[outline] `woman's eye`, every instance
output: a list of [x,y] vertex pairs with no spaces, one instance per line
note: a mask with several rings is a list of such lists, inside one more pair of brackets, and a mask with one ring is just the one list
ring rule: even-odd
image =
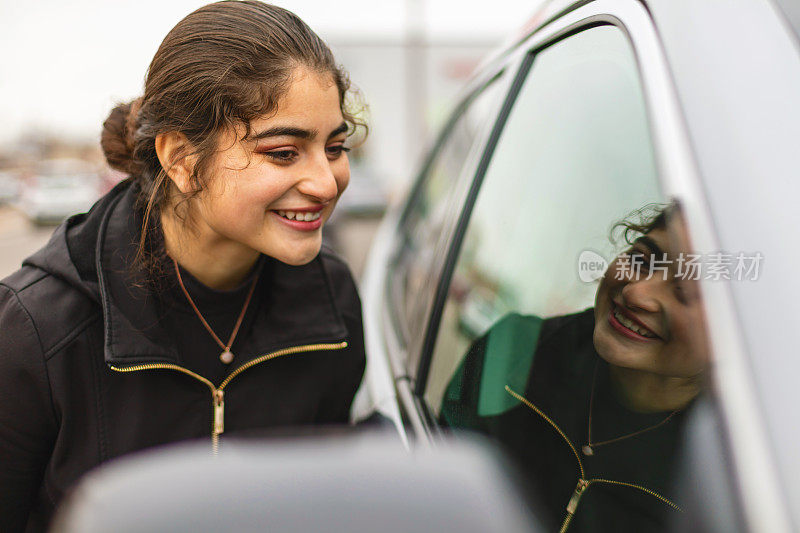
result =
[[296,157],[297,153],[292,150],[275,150],[273,151],[261,152],[266,156],[276,161],[283,162],[287,162],[291,161]]
[[631,272],[637,277],[642,276],[648,276],[652,275],[651,260],[652,256],[650,252],[641,251],[634,248],[629,252]]
[[630,252],[631,262],[635,264],[644,265],[648,265],[650,261],[650,254],[635,249]]
[[687,305],[699,299],[700,295],[697,287],[692,280],[687,280],[675,279],[674,288],[674,293],[678,301],[683,304]]
[[674,285],[673,293],[678,301],[683,304],[686,304],[688,301],[687,295],[685,290],[679,283]]
[[343,153],[349,152],[351,148],[348,148],[342,145],[334,145],[332,146],[326,147],[326,152],[328,156],[335,159],[339,157]]

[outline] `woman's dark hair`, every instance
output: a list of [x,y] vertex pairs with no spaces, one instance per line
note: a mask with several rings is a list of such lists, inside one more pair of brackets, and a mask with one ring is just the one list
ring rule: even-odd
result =
[[346,72],[337,64],[328,46],[300,19],[290,11],[254,0],[235,1],[226,0],[201,7],[184,18],[168,33],[156,53],[148,69],[143,96],[114,108],[103,125],[101,144],[109,166],[132,176],[139,188],[137,207],[143,215],[142,231],[136,263],[152,271],[160,262],[157,251],[164,252],[160,234],[153,223],[161,210],[168,206],[173,192],[168,178],[157,157],[155,146],[156,135],[177,131],[185,135],[194,150],[192,154],[196,159],[191,180],[195,194],[202,189],[221,134],[229,128],[244,127],[246,136],[250,134],[250,123],[253,119],[275,111],[278,101],[288,90],[293,72],[298,66],[330,75],[338,90],[341,111],[351,133],[367,125],[348,109],[347,101],[350,82]]
[[640,236],[648,233],[656,229],[661,229],[665,228],[669,219],[674,215],[680,213],[681,209],[680,205],[676,200],[666,204],[660,203],[654,203],[648,204],[628,214],[624,219],[617,222],[612,226],[610,237],[612,242],[618,242],[622,238],[627,245],[631,245]]

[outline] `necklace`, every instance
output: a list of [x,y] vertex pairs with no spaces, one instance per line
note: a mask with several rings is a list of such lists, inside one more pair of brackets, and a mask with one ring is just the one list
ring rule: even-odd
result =
[[658,423],[640,430],[610,439],[593,443],[591,434],[592,428],[592,420],[593,404],[595,393],[596,380],[599,364],[599,360],[595,365],[592,384],[590,399],[587,434],[587,443],[582,448],[583,455],[592,456],[597,447],[609,444],[633,437],[653,430],[665,424],[676,414],[681,410],[679,408],[673,411]]
[[173,259],[175,270],[179,284],[186,298],[193,309],[206,329],[211,335],[219,346],[223,349],[219,357],[221,362],[225,364],[229,364],[234,360],[234,355],[231,351],[231,347],[236,337],[253,294],[259,275],[255,276],[252,283],[242,308],[227,344],[223,343],[204,318],[189,294],[182,280],[179,267],[177,261]]

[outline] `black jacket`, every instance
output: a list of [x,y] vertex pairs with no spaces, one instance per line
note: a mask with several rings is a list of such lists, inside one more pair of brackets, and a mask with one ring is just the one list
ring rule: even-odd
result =
[[89,213],[71,218],[56,230],[48,245],[25,261],[21,269],[0,282],[0,531],[43,531],[65,490],[89,469],[113,457],[159,444],[200,437],[217,446],[218,437],[277,426],[347,422],[352,399],[361,380],[365,363],[360,303],[352,277],[344,263],[325,249],[309,264],[293,268],[267,257],[254,299],[259,301],[247,332],[237,342],[237,359],[225,381],[216,384],[184,367],[173,334],[160,324],[159,299],[127,269],[135,249],[134,187],[125,181],[100,200]]
[[[442,408],[443,422],[452,427],[472,429],[488,435],[497,441],[514,461],[529,489],[539,517],[551,521],[554,531],[567,522],[569,533],[665,532],[676,510],[664,498],[680,501],[679,494],[674,494],[672,479],[676,470],[685,417],[684,411],[656,429],[597,448],[591,456],[581,450],[588,440],[587,430],[590,400],[596,379],[592,427],[596,442],[633,433],[664,421],[665,413],[645,414],[629,411],[615,399],[608,376],[608,366],[597,353],[593,345],[594,309],[588,309],[580,313],[544,319],[531,315],[508,314],[473,344],[448,388]],[[506,386],[536,407],[538,412],[524,404],[506,390]]]

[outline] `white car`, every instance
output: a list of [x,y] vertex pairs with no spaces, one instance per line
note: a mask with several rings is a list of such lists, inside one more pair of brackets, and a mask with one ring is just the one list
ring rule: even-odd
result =
[[19,189],[19,182],[17,176],[10,172],[0,171],[0,204],[16,201]]
[[[403,204],[387,216],[375,240],[362,288],[365,310],[369,376],[358,402],[362,409],[375,408],[391,419],[403,439],[417,446],[433,445],[449,427],[471,427],[466,415],[448,411],[458,387],[480,389],[476,417],[483,422],[521,402],[510,382],[528,374],[509,374],[509,395],[464,377],[473,352],[503,318],[515,315],[547,320],[592,307],[597,286],[582,279],[581,269],[612,260],[621,247],[608,239],[609,229],[633,210],[654,203],[680,205],[693,254],[711,260],[699,279],[704,311],[693,327],[710,345],[712,362],[707,394],[684,424],[690,441],[680,449],[684,468],[674,474],[686,503],[683,516],[694,531],[790,531],[800,527],[800,490],[797,486],[800,415],[794,406],[800,368],[792,335],[798,328],[797,248],[800,122],[800,3],[795,0],[615,0],[555,1],[548,3],[528,25],[529,30],[486,63],[470,82]],[[556,501],[566,530],[585,485],[596,481],[577,474]],[[594,381],[582,388],[580,431],[590,428]],[[616,440],[645,438],[669,427],[662,417]],[[591,461],[592,447],[571,441],[578,463]],[[488,423],[474,424],[480,432],[504,440]]]
[[50,160],[39,163],[35,173],[24,181],[20,198],[20,207],[30,220],[38,224],[57,224],[71,215],[87,211],[100,196],[100,181],[97,173],[91,165],[77,160]]

